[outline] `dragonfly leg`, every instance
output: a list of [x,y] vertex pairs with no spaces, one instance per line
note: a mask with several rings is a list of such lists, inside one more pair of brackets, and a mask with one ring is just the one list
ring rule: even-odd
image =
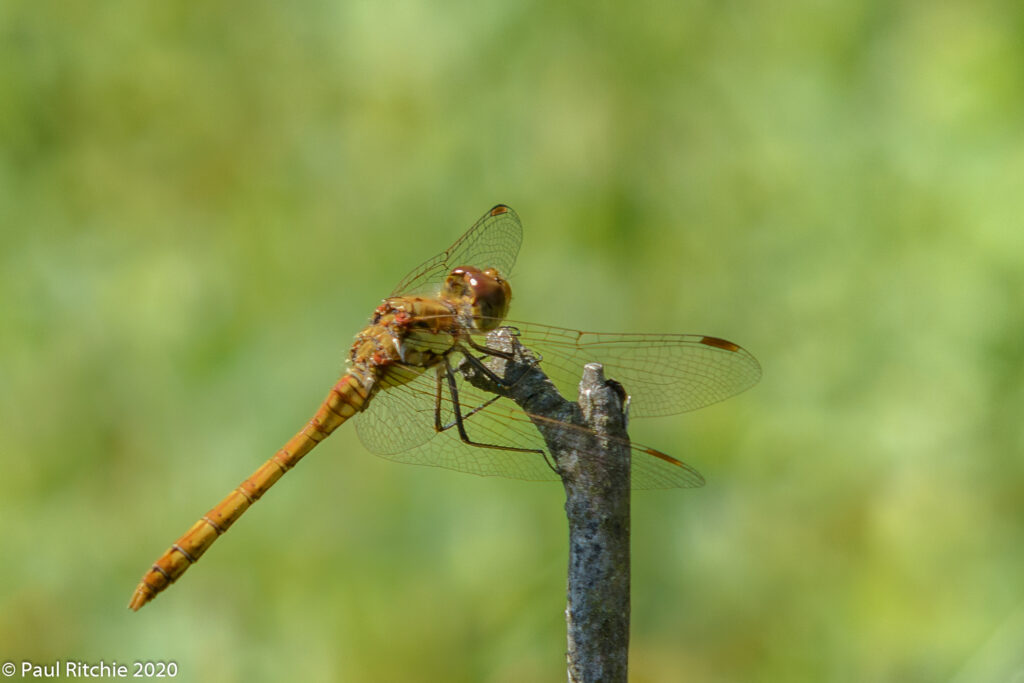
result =
[[[440,405],[439,403],[435,412],[435,431],[441,432],[446,431],[458,425],[455,420],[444,425],[441,424],[440,417]],[[499,396],[494,396],[494,397],[473,409],[469,412],[462,415],[463,420],[467,419],[478,412],[485,409],[501,397]]]
[[440,432],[445,431],[451,427],[451,425],[446,426],[442,426],[441,411],[443,386],[440,368],[436,373],[435,412],[435,432]]
[[507,388],[514,384],[514,382],[501,377],[489,368],[480,360],[462,348],[455,347],[461,352],[466,361],[487,378],[492,383],[501,388]]
[[[454,420],[447,424],[442,424],[441,414],[441,410],[443,394],[443,388],[442,375],[439,369],[436,375],[436,382],[435,405],[434,415],[435,419],[435,432],[441,432],[449,430],[458,423]],[[476,407],[461,417],[465,419],[488,407],[500,398],[500,395],[495,395],[484,403]]]
[[479,344],[473,340],[471,336],[466,336],[465,341],[469,346],[478,351],[487,355],[501,358],[509,361],[514,360],[515,357],[513,352],[507,352],[484,345]]
[[[444,370],[452,400],[455,420],[455,426],[462,442],[471,446],[516,452],[540,454],[550,466],[545,451],[538,449],[533,449],[477,442],[469,438],[464,425],[464,417],[461,411],[457,385],[454,374],[447,356],[444,356]],[[435,414],[435,426],[440,425],[440,392],[438,392]],[[496,396],[485,404],[476,408],[470,413],[466,417],[480,410],[500,396]],[[439,374],[438,384],[440,388],[440,372]]]
[[[500,376],[484,364],[483,360],[473,355],[460,343],[456,343],[453,348],[461,353],[467,362],[498,387],[504,389],[512,386],[518,381],[519,377],[511,380]],[[534,366],[540,362],[540,358],[522,357],[513,353],[482,346],[472,341],[472,339],[467,339],[468,345],[474,349],[491,356],[503,359],[509,362],[530,366]]]
[[[543,357],[535,350],[531,350],[529,354],[522,354],[518,355],[513,351],[504,351],[490,346],[482,345],[474,341],[472,337],[466,337],[465,341],[473,349],[489,356],[501,358],[508,361],[513,361],[517,360],[531,364],[536,364],[542,361]],[[516,337],[520,334],[516,328],[502,328],[512,331],[511,336]]]
[[536,365],[543,361],[543,355],[535,349],[526,349],[517,341],[521,333],[517,327],[506,326],[499,329],[505,339],[510,343],[512,350],[508,351],[477,343],[472,337],[466,337],[465,341],[474,349],[487,355],[520,362],[531,365]]

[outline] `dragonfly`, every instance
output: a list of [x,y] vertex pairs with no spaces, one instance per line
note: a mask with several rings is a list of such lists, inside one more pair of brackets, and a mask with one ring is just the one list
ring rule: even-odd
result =
[[[488,345],[488,333],[511,329],[518,344],[531,352],[541,368],[563,395],[571,395],[584,363],[597,362],[628,391],[630,418],[665,416],[693,410],[724,400],[753,386],[762,374],[756,358],[737,344],[714,336],[687,334],[595,333],[506,319],[512,292],[507,276],[514,266],[522,240],[522,224],[516,212],[504,204],[491,208],[450,247],[410,272],[375,310],[368,325],[356,337],[347,359],[347,368],[311,418],[285,445],[184,533],[146,571],[131,597],[129,608],[136,611],[176,581],[222,535],[291,468],[342,424],[353,418],[359,438],[370,451],[394,461],[442,467],[478,475],[534,480],[558,479],[557,464],[553,466],[535,422],[540,417],[527,414],[510,399],[480,388],[459,370],[466,364],[500,384],[485,360],[506,355]],[[631,486],[638,489],[700,487],[705,481],[697,470],[666,453],[632,442]]]

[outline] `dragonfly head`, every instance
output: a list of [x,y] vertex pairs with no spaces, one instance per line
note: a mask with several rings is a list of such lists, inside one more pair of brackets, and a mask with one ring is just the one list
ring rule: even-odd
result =
[[477,321],[476,325],[479,330],[486,332],[497,328],[507,314],[511,295],[510,285],[493,267],[484,270],[471,266],[462,266],[453,269],[446,279],[441,292],[442,297],[458,300],[465,305],[469,305],[473,318]]

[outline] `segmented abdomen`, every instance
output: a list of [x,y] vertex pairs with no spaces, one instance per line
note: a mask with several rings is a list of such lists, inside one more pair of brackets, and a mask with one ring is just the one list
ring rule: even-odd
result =
[[338,427],[355,414],[365,409],[371,394],[368,384],[354,371],[342,377],[331,390],[312,419],[279,450],[218,504],[199,520],[164,553],[145,574],[136,589],[129,606],[132,610],[137,610],[165,589],[190,567],[237,519],[306,454]]

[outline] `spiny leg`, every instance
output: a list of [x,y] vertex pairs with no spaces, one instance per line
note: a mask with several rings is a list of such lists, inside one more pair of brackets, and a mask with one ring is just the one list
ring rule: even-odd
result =
[[[457,425],[455,420],[447,424],[443,424],[441,419],[443,387],[441,369],[437,368],[436,376],[435,411],[434,409],[435,421],[435,432],[441,432],[446,431]],[[465,420],[478,412],[485,409],[499,399],[501,395],[497,394],[461,417]],[[456,405],[455,410],[461,411],[461,407]]]
[[444,375],[449,386],[449,392],[452,396],[452,411],[455,415],[455,421],[446,425],[441,425],[440,413],[441,401],[441,391],[440,368],[437,374],[437,390],[434,414],[434,427],[440,427],[437,431],[445,431],[455,427],[459,433],[459,437],[463,443],[485,449],[494,449],[498,451],[509,451],[515,453],[531,453],[538,454],[544,459],[544,463],[556,474],[561,475],[554,463],[549,459],[547,451],[539,449],[523,449],[510,445],[500,445],[496,443],[486,443],[472,440],[466,430],[465,419],[484,409],[502,396],[497,395],[486,400],[464,416],[459,398],[459,389],[451,363],[445,354],[444,359]]
[[[498,387],[504,389],[513,385],[518,379],[514,380],[510,380],[500,376],[484,364],[482,360],[469,353],[467,349],[460,344],[456,344],[453,348],[461,353],[463,357],[470,365]],[[501,351],[480,346],[469,340],[470,344],[473,348],[493,356],[504,359],[510,362],[514,362],[513,356]]]
[[[458,390],[455,376],[447,356],[443,358],[444,370],[447,380],[449,392],[452,400],[455,425],[461,441],[466,444],[477,447],[516,452],[541,454],[547,460],[545,452],[539,449],[532,449],[477,442],[470,439],[466,431],[460,405]],[[435,415],[435,424],[440,424],[440,393],[438,393]],[[474,409],[474,413],[500,397],[496,396],[485,404]],[[450,425],[444,429],[450,429]]]
[[502,358],[509,361],[514,360],[514,353],[500,350],[485,345],[481,345],[474,341],[472,337],[467,335],[465,339],[466,343],[471,347],[476,350],[487,355]]
[[[529,350],[529,356],[517,358],[517,354],[513,351],[505,351],[477,343],[470,335],[463,338],[465,343],[475,350],[489,356],[501,358],[508,361],[517,361],[530,365],[535,365],[541,362],[543,358],[536,350]],[[509,335],[514,338],[518,338],[521,332],[516,328],[507,326],[501,329],[508,331]]]

